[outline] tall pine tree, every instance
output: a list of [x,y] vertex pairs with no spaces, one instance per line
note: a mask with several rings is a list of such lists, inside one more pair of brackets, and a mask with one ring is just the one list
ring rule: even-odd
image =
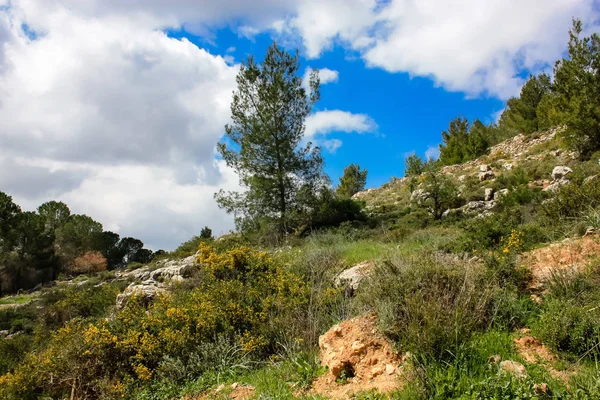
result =
[[234,93],[231,106],[232,124],[225,126],[228,141],[218,144],[218,150],[227,164],[235,170],[245,191],[226,193],[222,190],[215,195],[218,204],[228,212],[236,214],[236,221],[240,229],[255,227],[257,222],[267,220],[275,222],[279,233],[287,233],[294,228],[294,217],[305,210],[307,206],[302,199],[308,198],[301,193],[316,193],[326,179],[322,169],[323,163],[320,148],[309,143],[302,145],[305,128],[305,120],[320,95],[318,74],[314,71],[310,77],[308,90],[303,87],[301,78],[298,74],[300,69],[298,51],[293,56],[274,43],[268,48],[264,61],[258,64],[252,56],[242,63],[237,79],[237,89]]

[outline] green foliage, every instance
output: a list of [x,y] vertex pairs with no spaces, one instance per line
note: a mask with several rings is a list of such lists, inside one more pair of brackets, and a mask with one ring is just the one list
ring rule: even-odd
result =
[[340,182],[336,190],[337,195],[343,198],[351,198],[355,194],[363,190],[366,184],[367,176],[367,170],[365,169],[361,170],[359,164],[351,164],[344,169],[344,174],[339,180]]
[[436,170],[425,173],[422,177],[421,184],[422,190],[427,193],[426,198],[419,203],[424,208],[437,220],[441,219],[443,212],[452,207],[458,202],[458,190],[455,184],[450,178]]
[[495,288],[484,272],[479,268],[455,261],[440,263],[433,258],[421,256],[419,260],[408,260],[401,257],[382,262],[377,267],[365,290],[359,293],[359,301],[376,311],[383,331],[395,340],[400,348],[423,357],[431,357],[438,360],[446,360],[476,332],[483,330],[492,324],[494,316],[493,304]]
[[572,148],[576,150],[585,158],[595,151],[599,149],[600,143],[600,37],[596,32],[588,37],[580,37],[583,27],[580,20],[574,20],[572,29],[569,34],[568,57],[557,61],[554,70],[554,86],[558,96],[557,101],[557,107],[565,116],[567,128],[565,137]]
[[546,105],[545,103],[540,111],[539,106],[543,100],[544,96],[548,96],[551,91],[551,84],[550,77],[546,74],[541,74],[537,76],[530,76],[523,86],[519,98],[510,98],[507,102],[506,108],[502,114],[500,120],[500,124],[521,133],[529,134],[538,131],[540,127],[538,113],[542,113],[542,109],[545,115],[543,119],[547,120],[548,111],[545,109]]
[[207,226],[206,226],[201,230],[200,234],[200,238],[202,239],[206,239],[208,240],[213,239],[212,230]]
[[404,172],[405,176],[410,177],[415,177],[421,175],[424,171],[425,167],[425,163],[417,154],[412,154],[405,159],[405,168]]
[[448,131],[442,132],[442,137],[443,143],[440,147],[440,162],[445,165],[459,164],[468,161],[472,160],[486,153],[490,143],[490,135],[487,127],[480,121],[476,119],[471,127],[466,118],[462,118],[458,117],[450,122]]
[[300,146],[304,134],[306,117],[310,114],[312,107],[319,98],[319,79],[316,71],[311,74],[309,94],[302,84],[302,79],[298,74],[300,69],[298,53],[291,55],[274,43],[268,49],[264,61],[258,65],[252,57],[242,63],[237,79],[237,89],[234,93],[231,106],[232,124],[226,126],[226,133],[229,143],[219,143],[218,149],[226,163],[238,173],[241,185],[248,190],[242,193],[227,193],[220,191],[215,196],[220,207],[236,215],[239,229],[256,227],[255,220],[267,218],[276,221],[276,230],[286,234],[296,225],[293,216],[301,211],[306,204],[302,203],[300,192],[316,193],[327,179],[322,170],[323,161],[319,147],[312,147],[311,143]]
[[600,266],[596,263],[585,272],[555,273],[549,283],[549,293],[546,297],[541,315],[535,326],[537,332],[545,343],[559,351],[571,353],[579,357],[597,360],[600,355],[600,307]]

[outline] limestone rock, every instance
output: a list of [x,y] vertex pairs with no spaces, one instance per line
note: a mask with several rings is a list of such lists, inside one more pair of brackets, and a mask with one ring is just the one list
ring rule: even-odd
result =
[[122,310],[126,305],[130,297],[134,295],[140,296],[144,299],[144,303],[149,303],[161,294],[165,292],[164,285],[158,282],[149,280],[138,284],[132,284],[127,287],[124,292],[118,295],[116,301],[116,306],[117,310]]
[[490,201],[494,199],[494,195],[495,189],[491,188],[486,188],[485,191],[485,201]]
[[419,203],[424,201],[428,198],[430,194],[423,189],[416,189],[416,190],[412,192],[410,200],[413,202],[415,201]]
[[558,181],[562,180],[569,174],[573,172],[571,168],[564,166],[556,166],[552,171],[552,178],[554,181]]
[[496,177],[493,171],[487,171],[483,172],[479,172],[478,177],[481,182],[488,180],[494,179]]
[[509,192],[509,190],[507,189],[501,189],[501,190],[495,193],[494,196],[494,201],[497,201],[506,196]]
[[491,171],[491,167],[490,169],[489,165],[483,164],[479,167],[480,172],[486,172]]
[[363,262],[351,268],[347,269],[343,271],[335,277],[334,284],[339,287],[345,287],[347,291],[351,294],[357,291],[362,281],[373,271],[374,265],[372,262]]
[[150,270],[147,268],[142,268],[129,274],[135,279],[143,281],[151,280],[160,282],[169,280],[180,281],[190,276],[195,268],[196,255],[178,260],[164,260],[157,263],[160,267],[154,270]]

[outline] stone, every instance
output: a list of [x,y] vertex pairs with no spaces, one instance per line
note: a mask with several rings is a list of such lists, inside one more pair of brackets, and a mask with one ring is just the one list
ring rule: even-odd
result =
[[527,378],[528,374],[525,368],[521,363],[509,360],[505,360],[500,363],[500,369],[505,372],[515,377],[520,378]]
[[484,172],[479,172],[478,177],[481,182],[495,178],[495,174],[491,171],[486,171]]
[[419,203],[423,201],[427,200],[430,194],[424,190],[422,189],[416,189],[416,190],[412,192],[410,200],[415,201]]
[[124,309],[130,297],[134,295],[142,297],[145,304],[147,304],[166,291],[162,283],[149,280],[138,284],[132,283],[122,293],[117,296],[116,305],[117,310],[121,310]]
[[461,183],[465,181],[467,177],[465,176],[467,175],[462,175],[458,177],[458,182],[462,182]]
[[336,276],[334,280],[334,284],[338,287],[345,287],[351,296],[357,291],[362,281],[373,271],[374,265],[372,262],[363,262],[343,271]]
[[504,164],[503,165],[503,169],[509,171],[513,169],[514,165],[511,163],[506,163]]
[[491,171],[491,167],[490,169],[489,165],[483,164],[479,167],[480,172],[486,172]]
[[560,187],[569,183],[569,181],[565,179],[561,179],[561,180],[556,181],[547,186],[542,190],[545,192],[556,192]]
[[564,166],[556,166],[552,171],[552,178],[554,181],[558,181],[563,179],[569,174],[573,172],[571,168]]
[[161,260],[156,264],[160,267],[151,271],[147,267],[132,271],[133,272],[126,274],[137,280],[145,281],[150,280],[161,282],[169,280],[176,281],[182,281],[186,278],[190,277],[195,269],[196,255],[178,260]]
[[485,201],[490,201],[494,199],[494,195],[495,189],[491,188],[486,188],[485,191]]
[[464,212],[470,214],[475,213],[479,213],[485,211],[487,211],[494,207],[495,203],[494,201],[472,201],[468,203],[462,208]]
[[10,331],[8,330],[0,330],[0,337],[7,337],[10,333]]
[[509,190],[507,189],[501,189],[501,190],[496,192],[494,195],[494,200],[497,201],[506,196],[509,192]]
[[588,227],[584,236],[585,237],[596,235],[597,232],[595,228],[593,227]]

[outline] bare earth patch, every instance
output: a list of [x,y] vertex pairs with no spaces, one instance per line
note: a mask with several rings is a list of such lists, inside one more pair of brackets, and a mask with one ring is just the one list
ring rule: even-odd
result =
[[566,383],[569,381],[572,376],[577,373],[574,371],[560,371],[554,368],[553,364],[557,361],[557,357],[538,339],[531,336],[525,336],[523,337],[514,339],[515,345],[519,354],[529,363],[543,364],[552,377]]
[[581,271],[596,257],[600,254],[600,238],[596,235],[575,239],[571,239],[563,242],[555,243],[543,248],[536,249],[524,255],[521,263],[531,269],[533,276],[533,281],[532,288],[541,288],[545,282],[549,280],[554,273],[568,273],[574,271]]
[[365,315],[341,323],[333,327],[318,340],[321,352],[321,364],[328,367],[328,373],[315,381],[313,385],[314,392],[333,399],[346,399],[357,393],[374,390],[384,393],[401,388],[407,378],[404,364],[405,360],[396,353],[388,342],[378,332],[376,326],[376,317],[372,315]]

